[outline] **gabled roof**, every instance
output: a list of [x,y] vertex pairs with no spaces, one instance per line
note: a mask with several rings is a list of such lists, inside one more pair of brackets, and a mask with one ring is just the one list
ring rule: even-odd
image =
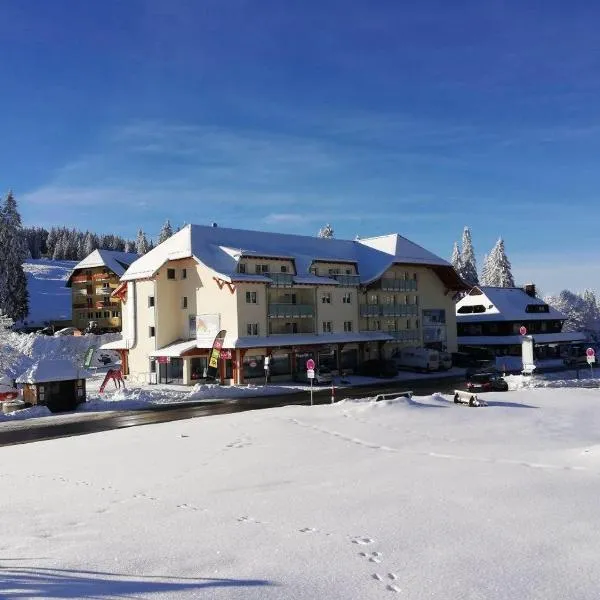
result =
[[[474,288],[456,304],[456,316],[458,321],[465,322],[537,320],[566,320],[565,315],[540,299],[529,295],[521,288],[505,288],[485,286],[479,286]],[[484,306],[485,312],[463,314],[458,312],[462,306]],[[548,306],[548,312],[529,312],[525,309],[529,306]]]
[[97,249],[81,261],[75,265],[66,286],[70,287],[72,278],[76,271],[84,269],[88,269],[96,267],[105,267],[121,278],[125,272],[133,262],[139,259],[139,255],[134,253],[128,253],[101,249]]
[[237,277],[237,266],[241,256],[284,257],[294,260],[297,276],[308,276],[310,266],[314,261],[353,262],[357,264],[361,283],[368,283],[380,277],[385,270],[395,263],[434,266],[439,270],[448,271],[445,284],[453,289],[465,289],[464,285],[448,262],[397,234],[386,236],[356,240],[328,239],[306,236],[193,225],[188,225],[132,264],[123,276],[123,280],[132,280],[152,277],[160,267],[169,260],[193,257],[223,277]]
[[91,377],[92,373],[82,368],[79,368],[70,361],[65,359],[46,359],[35,363],[26,371],[19,376],[16,380],[17,383],[37,383],[67,381],[81,379]]

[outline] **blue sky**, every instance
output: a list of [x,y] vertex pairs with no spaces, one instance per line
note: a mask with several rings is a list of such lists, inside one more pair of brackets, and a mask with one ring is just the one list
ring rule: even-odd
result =
[[464,225],[470,225],[479,257],[502,235],[518,281],[534,280],[545,292],[600,287],[597,234],[599,229],[600,73],[600,6],[593,2],[408,1],[144,0],[89,2],[71,1],[5,0],[0,5],[1,130],[0,187],[14,190],[26,224],[65,225],[133,236],[139,226],[155,236],[163,221],[206,223],[312,234],[329,221],[339,238],[398,232],[447,258]]

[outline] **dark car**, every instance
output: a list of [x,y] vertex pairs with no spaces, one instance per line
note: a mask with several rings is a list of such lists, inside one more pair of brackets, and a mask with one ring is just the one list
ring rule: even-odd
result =
[[361,375],[373,377],[395,377],[398,373],[398,368],[395,362],[390,360],[371,359],[364,362],[361,366],[359,371]]
[[468,391],[473,392],[502,391],[508,391],[508,384],[503,377],[496,373],[489,372],[487,373],[477,373],[471,376],[466,385]]

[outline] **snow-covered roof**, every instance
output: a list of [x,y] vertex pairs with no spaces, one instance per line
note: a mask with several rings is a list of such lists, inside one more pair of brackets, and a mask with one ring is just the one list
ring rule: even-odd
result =
[[463,289],[462,283],[448,262],[397,234],[357,240],[329,239],[307,236],[193,225],[188,225],[132,264],[123,275],[123,280],[133,280],[152,277],[166,261],[192,257],[224,277],[238,278],[237,266],[241,256],[252,256],[286,258],[294,260],[297,276],[308,276],[313,261],[352,262],[357,264],[361,283],[368,283],[378,278],[394,263],[416,264],[436,267],[436,272],[446,271],[446,283],[454,289]]
[[16,383],[39,383],[65,381],[81,379],[91,377],[92,373],[82,368],[75,366],[71,361],[64,359],[47,359],[35,363],[26,371],[16,378]]
[[194,338],[193,340],[179,341],[157,350],[150,352],[149,355],[153,357],[180,357],[185,353],[196,348],[198,344]]
[[[456,342],[460,345],[470,345],[474,346],[491,345],[522,345],[523,337],[519,335],[510,335],[506,336],[459,336]],[[561,333],[539,334],[535,334],[531,336],[536,344],[579,342],[587,340],[586,334],[578,332],[559,332]]]
[[140,258],[139,254],[100,249],[95,250],[85,258],[74,266],[73,270],[67,284],[70,287],[71,279],[75,272],[82,269],[88,269],[96,267],[105,267],[120,277],[124,274],[130,265]]
[[[565,315],[540,299],[529,295],[521,288],[506,288],[483,286],[473,288],[466,296],[459,300],[456,306],[456,316],[458,322],[466,323],[470,322],[536,320],[566,320]],[[459,312],[462,307],[470,307],[473,306],[482,307],[481,312],[465,313]],[[535,312],[535,306],[547,307],[547,312]]]
[[104,350],[114,350],[129,349],[129,345],[126,339],[119,339],[113,341],[102,344],[99,349]]

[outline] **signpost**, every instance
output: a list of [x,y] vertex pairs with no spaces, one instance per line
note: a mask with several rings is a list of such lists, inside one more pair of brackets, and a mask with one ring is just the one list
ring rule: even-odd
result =
[[591,347],[586,350],[587,361],[590,367],[591,373],[591,377],[593,377],[593,364],[594,364],[596,360],[595,355],[595,350]]
[[265,356],[264,361],[265,384],[266,386],[268,382],[270,359],[270,357],[269,356]]
[[308,359],[306,362],[307,376],[310,381],[310,389],[311,407],[313,404],[313,382],[315,375],[314,368],[315,370],[315,363],[313,359]]

